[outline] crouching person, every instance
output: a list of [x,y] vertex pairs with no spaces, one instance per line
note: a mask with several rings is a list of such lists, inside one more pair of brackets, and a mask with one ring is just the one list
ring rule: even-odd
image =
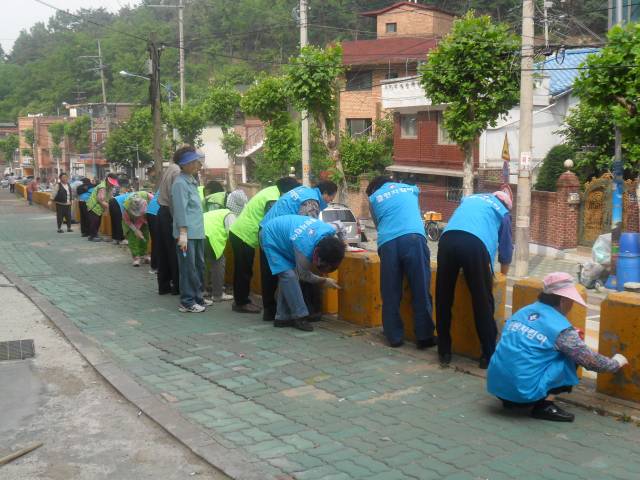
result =
[[592,351],[569,322],[566,316],[574,302],[586,307],[585,302],[575,287],[571,275],[561,272],[555,272],[546,276],[543,281],[544,287],[538,301],[519,310],[506,322],[499,342],[488,367],[487,390],[502,401],[505,408],[526,408],[531,410],[531,416],[538,419],[562,422],[573,422],[574,415],[556,406],[549,396],[554,394],[570,392],[579,381],[576,371],[577,365],[598,372],[615,372],[629,363],[623,355],[617,354],[609,358]]
[[127,240],[130,251],[133,259],[132,265],[138,268],[143,261],[149,262],[148,248],[150,233],[146,215],[148,205],[153,198],[153,195],[145,191],[140,191],[131,194],[123,203],[122,222],[122,226],[123,234]]
[[260,233],[260,242],[266,256],[271,273],[278,276],[278,288],[276,313],[274,327],[284,327],[291,326],[304,331],[312,331],[313,327],[309,322],[309,312],[304,300],[299,281],[323,285],[333,288],[338,288],[337,282],[330,278],[319,276],[336,270],[345,256],[345,243],[337,237],[338,233],[335,227],[313,218],[297,215],[283,215],[264,224]]

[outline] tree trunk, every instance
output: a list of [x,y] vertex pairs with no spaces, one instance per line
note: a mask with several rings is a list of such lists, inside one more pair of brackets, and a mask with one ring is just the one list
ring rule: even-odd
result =
[[[229,192],[230,192],[236,189],[235,172],[235,163],[236,159],[234,155],[227,154],[228,156],[227,186]],[[227,135],[229,129],[222,127],[223,136]]]
[[339,145],[339,131],[333,132],[334,138],[331,138],[332,135],[328,129],[326,121],[322,118],[318,118],[316,121],[320,130],[321,138],[335,164],[335,168],[339,172],[340,178],[338,182],[338,201],[341,203],[346,203],[347,197],[348,187],[338,149]]
[[463,196],[468,196],[473,194],[473,142],[466,142],[463,146],[464,156],[463,181]]

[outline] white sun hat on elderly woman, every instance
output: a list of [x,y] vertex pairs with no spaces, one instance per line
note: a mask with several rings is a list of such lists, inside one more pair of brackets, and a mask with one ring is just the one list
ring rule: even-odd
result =
[[586,307],[586,302],[575,287],[575,283],[573,278],[570,274],[563,272],[553,272],[544,277],[543,282],[543,293],[556,295],[568,298],[581,305]]

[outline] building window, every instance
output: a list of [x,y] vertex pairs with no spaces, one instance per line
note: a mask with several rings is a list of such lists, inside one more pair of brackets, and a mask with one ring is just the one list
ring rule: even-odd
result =
[[397,31],[397,23],[386,23],[386,33],[396,33]]
[[389,71],[385,74],[385,78],[386,80],[395,79],[399,78],[399,73],[396,71]]
[[347,130],[349,134],[352,138],[356,138],[365,135],[370,135],[371,132],[372,120],[369,118],[365,119],[347,119]]
[[358,71],[354,72],[347,72],[346,79],[346,91],[369,90],[372,88],[372,71]]
[[444,120],[441,112],[439,112],[437,117],[438,131],[438,145],[456,145],[456,143],[450,138],[448,133],[444,126]]
[[410,139],[417,139],[417,115],[400,115],[401,138]]
[[446,177],[446,200],[454,202],[460,202],[462,195],[462,178],[456,177]]

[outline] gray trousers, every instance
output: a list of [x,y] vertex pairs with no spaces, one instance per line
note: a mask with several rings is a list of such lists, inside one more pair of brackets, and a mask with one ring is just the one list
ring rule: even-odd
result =
[[294,270],[288,270],[278,274],[278,284],[276,320],[289,320],[301,318],[308,316],[309,312],[303,296],[298,277]]
[[208,240],[205,240],[205,265],[204,290],[206,294],[210,294],[213,299],[220,299],[224,292],[224,282],[226,262],[223,254],[220,258],[216,258],[215,254]]

